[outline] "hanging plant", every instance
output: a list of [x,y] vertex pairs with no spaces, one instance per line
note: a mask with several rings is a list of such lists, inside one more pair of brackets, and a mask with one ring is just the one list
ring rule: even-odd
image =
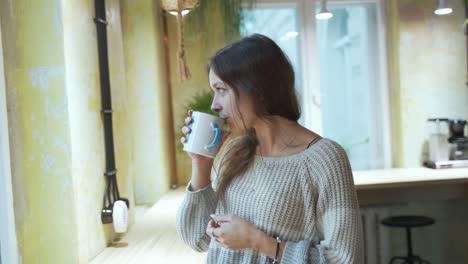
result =
[[200,3],[199,0],[161,0],[161,8],[169,13],[177,16],[178,32],[178,61],[180,76],[183,81],[191,79],[191,75],[186,61],[185,47],[184,38],[184,16],[194,9],[199,6]]
[[250,8],[255,4],[256,0],[204,0],[199,7],[187,17],[187,33],[191,36],[195,36],[206,29],[206,28],[214,26],[207,21],[214,9],[215,10],[219,10],[223,19],[222,23],[224,28],[224,33],[226,41],[228,42],[239,37],[240,33],[239,31],[242,20],[242,8]]
[[[185,47],[184,27],[187,25],[187,32],[192,36],[200,34],[204,29],[215,26],[206,19],[210,16],[213,10],[220,10],[222,14],[226,43],[240,36],[239,29],[242,19],[241,11],[243,6],[251,7],[256,0],[226,0],[222,1],[216,0],[160,0],[161,8],[165,11],[177,17],[178,33],[178,62],[180,77],[182,81],[190,80],[191,76],[190,70],[187,65]],[[187,17],[186,15],[190,13]]]

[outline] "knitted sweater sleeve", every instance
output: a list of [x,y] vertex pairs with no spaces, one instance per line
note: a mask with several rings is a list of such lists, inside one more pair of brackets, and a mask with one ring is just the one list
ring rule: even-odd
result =
[[186,192],[182,204],[177,213],[176,224],[177,232],[180,238],[188,245],[195,250],[199,252],[207,251],[210,243],[210,238],[206,233],[206,229],[207,225],[210,220],[210,214],[214,213],[216,208],[217,200],[215,193],[211,185],[209,185],[197,191],[191,191],[190,188],[191,184],[188,184]]
[[339,263],[362,263],[362,237],[359,208],[353,181],[352,170],[345,152],[337,143],[332,142],[331,144],[325,144],[324,148],[320,149],[317,156],[314,157],[313,167],[310,171],[314,174],[313,181],[315,182],[313,191],[318,192],[318,197],[316,214],[317,230],[320,238],[310,238],[300,241],[287,241],[285,247],[281,262],[282,264],[295,263],[326,263],[330,264]]

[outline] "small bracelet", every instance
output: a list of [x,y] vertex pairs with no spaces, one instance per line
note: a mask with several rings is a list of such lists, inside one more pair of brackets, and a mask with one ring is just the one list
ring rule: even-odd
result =
[[276,250],[275,257],[276,258],[272,259],[271,263],[273,264],[277,264],[279,262],[279,258],[280,246],[281,242],[282,242],[280,238],[278,237],[279,236],[275,237],[277,245],[276,243]]

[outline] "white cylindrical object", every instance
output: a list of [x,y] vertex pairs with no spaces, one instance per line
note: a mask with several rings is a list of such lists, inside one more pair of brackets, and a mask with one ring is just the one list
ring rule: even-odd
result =
[[430,155],[429,157],[431,161],[444,161],[449,160],[449,148],[448,139],[447,135],[443,134],[431,134],[429,138],[429,147]]
[[124,233],[127,231],[128,223],[128,210],[127,206],[125,202],[121,200],[118,200],[114,202],[112,215],[114,229],[116,233]]
[[221,140],[223,131],[222,131],[224,123],[223,119],[212,115],[200,112],[194,111],[191,116],[192,122],[188,127],[192,130],[186,137],[187,141],[184,145],[184,151],[190,152],[212,158],[214,158],[219,150],[221,144]]

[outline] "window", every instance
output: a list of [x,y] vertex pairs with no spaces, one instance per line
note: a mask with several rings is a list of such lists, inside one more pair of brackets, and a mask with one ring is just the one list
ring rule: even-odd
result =
[[316,25],[317,43],[319,52],[320,78],[320,92],[323,134],[339,142],[347,151],[354,169],[368,169],[384,167],[383,129],[382,122],[383,109],[381,107],[382,90],[379,86],[380,73],[379,69],[382,64],[379,60],[379,41],[377,27],[377,9],[375,3],[358,3],[354,4],[330,4],[329,9],[335,16],[330,20],[319,20]]
[[[301,69],[300,62],[298,16],[297,5],[294,3],[282,3],[278,4],[264,4],[252,9],[245,9],[242,13],[243,22],[240,31],[242,36],[250,35],[255,33],[259,33],[267,36],[274,40],[286,54],[294,68],[296,80],[295,86],[298,97],[301,98],[302,93],[301,76]],[[299,122],[303,122],[302,118]]]
[[257,0],[258,4],[251,9],[245,7],[241,27],[241,35],[260,33],[270,37],[283,49],[290,59],[296,72],[296,89],[301,101],[303,116],[300,123],[325,137],[333,139],[343,146],[349,157],[354,170],[364,170],[390,167],[391,163],[390,134],[384,34],[383,13],[380,0],[368,1],[329,1],[328,8],[335,16],[330,20],[315,20],[315,14],[320,8],[311,1],[287,0]]

